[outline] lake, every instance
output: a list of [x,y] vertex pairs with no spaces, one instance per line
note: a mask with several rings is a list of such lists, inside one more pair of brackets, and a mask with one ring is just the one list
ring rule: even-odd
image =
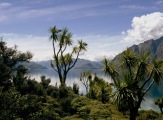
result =
[[[80,88],[79,89],[80,93],[84,93],[85,95],[85,89],[84,85],[80,82],[80,73],[86,71],[91,71],[92,73],[96,73],[97,76],[102,78],[106,80],[107,82],[111,82],[111,80],[103,74],[100,70],[94,69],[90,70],[82,69],[72,69],[68,74],[66,82],[67,86],[71,86],[72,87],[74,82],[78,84]],[[52,69],[42,69],[40,70],[31,70],[29,74],[32,77],[30,78],[35,78],[36,80],[40,82],[40,77],[43,75],[47,76],[45,77],[47,78],[51,78],[51,85],[55,85],[57,82],[57,85],[60,85],[60,80],[59,82],[58,74]]]
[[[102,78],[108,82],[111,82],[110,78],[104,75],[101,71],[102,70],[93,69],[89,70],[83,69],[72,69],[68,74],[66,82],[67,86],[71,86],[72,87],[74,82],[78,84],[79,85],[79,89],[80,93],[86,94],[85,93],[85,89],[84,85],[80,82],[80,73],[86,71],[91,71],[92,73],[96,73],[97,76]],[[141,109],[152,109],[156,111],[160,111],[158,107],[154,103],[154,98],[163,97],[163,80],[158,88],[156,85],[153,85],[150,90],[149,92],[148,90],[148,95],[146,96],[144,101],[143,102],[141,106]],[[46,78],[50,78],[51,79],[51,83],[49,84],[54,85],[57,83],[57,85],[60,85],[59,78],[58,79],[58,74],[52,69],[42,69],[40,70],[31,70],[29,74],[30,77],[31,75],[31,78],[36,78],[34,79],[38,81],[39,82],[40,82],[40,78],[43,74],[44,76],[45,74]]]

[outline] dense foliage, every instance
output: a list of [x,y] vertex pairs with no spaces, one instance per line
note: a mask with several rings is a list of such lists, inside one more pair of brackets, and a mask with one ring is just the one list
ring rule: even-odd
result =
[[110,62],[106,59],[103,60],[104,66],[103,72],[109,75],[110,75],[113,81],[114,87],[116,88],[115,95],[115,100],[119,110],[123,112],[125,114],[126,110],[130,112],[130,120],[135,120],[138,115],[138,111],[146,93],[147,93],[153,84],[159,85],[160,82],[163,78],[163,60],[158,60],[149,57],[149,53],[145,53],[143,54],[137,55],[132,51],[128,49],[124,51],[121,57],[120,63],[118,65],[120,64],[121,66],[117,68],[116,67],[115,65]]
[[[86,95],[80,94],[79,91],[79,87],[75,82],[71,88],[65,85],[57,86],[50,85],[51,80],[45,76],[41,76],[41,82],[38,82],[34,79],[32,79],[26,75],[28,71],[26,67],[21,64],[23,62],[28,62],[32,57],[30,52],[23,53],[18,51],[16,47],[9,48],[4,41],[0,41],[0,120],[64,120],[124,120],[128,120],[130,115],[130,105],[125,102],[126,101],[134,100],[130,97],[135,97],[137,90],[136,90],[138,83],[142,76],[140,73],[136,82],[131,81],[134,76],[135,72],[131,73],[133,69],[130,65],[134,65],[134,59],[129,60],[129,67],[127,63],[126,65],[131,69],[129,73],[122,77],[123,78],[123,82],[119,81],[115,83],[120,86],[119,91],[114,95],[116,84],[111,84],[96,75],[94,75],[89,72],[85,72],[81,73],[79,80],[82,82],[86,89]],[[146,119],[162,119],[163,115],[160,114],[151,110],[149,111],[140,111],[137,119],[141,120]],[[107,68],[105,72],[110,72],[113,78],[117,78],[118,72],[114,70],[114,66],[106,61],[104,61]],[[154,77],[154,80],[159,80],[159,72],[157,64],[157,61],[154,61],[155,65],[155,70],[158,70],[153,72],[152,77]],[[122,104],[115,104],[114,98],[115,95],[119,95],[118,100]],[[65,64],[74,65],[70,63],[65,63],[66,59],[60,58],[62,59],[60,63]],[[160,100],[156,100],[156,104],[160,106],[161,102],[157,102]],[[141,69],[141,73],[147,72]],[[139,65],[146,65],[144,62]],[[124,114],[118,111],[126,112]],[[67,29],[65,29],[60,32],[63,32]],[[127,80],[124,83],[125,78]],[[124,73],[126,71],[124,68]],[[133,105],[137,104],[135,102]],[[156,78],[153,76],[156,75]],[[134,86],[132,85],[134,82]],[[131,90],[135,90],[134,92]],[[125,95],[125,97],[122,96]]]
[[[1,51],[0,55],[1,65],[2,66],[0,72],[1,72],[0,87],[0,119],[4,120],[15,119],[34,120],[38,119],[42,120],[49,119],[47,120],[73,119],[95,119],[102,118],[109,119],[115,116],[111,114],[115,111],[115,115],[120,113],[114,110],[109,109],[114,106],[108,103],[104,105],[102,102],[106,103],[109,99],[104,98],[100,92],[101,91],[100,86],[104,86],[105,87],[109,85],[105,81],[100,78],[96,77],[92,80],[92,84],[97,88],[98,88],[94,97],[99,99],[95,100],[92,100],[84,96],[79,95],[79,86],[74,83],[73,87],[59,86],[61,87],[50,85],[51,80],[46,78],[45,76],[41,76],[41,82],[38,82],[34,79],[29,78],[31,77],[26,76],[27,70],[20,62],[28,62],[32,56],[29,52],[25,53],[20,53],[22,52],[17,51],[16,47],[12,48],[8,48],[5,42],[1,41],[0,43],[1,47],[0,49]],[[111,89],[109,86],[109,94],[111,93]],[[93,99],[90,94],[89,97]],[[105,92],[102,94],[106,94]]]

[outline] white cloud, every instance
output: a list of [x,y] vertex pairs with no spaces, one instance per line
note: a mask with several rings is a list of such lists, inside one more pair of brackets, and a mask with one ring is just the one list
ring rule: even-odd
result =
[[104,56],[110,59],[114,58],[117,54],[123,51],[129,44],[127,43],[120,42],[122,38],[122,36],[121,35],[113,36],[105,35],[101,35],[95,34],[97,35],[91,34],[93,35],[75,35],[74,38],[77,39],[77,40],[82,38],[82,39],[88,43],[88,49],[86,53],[82,56],[80,57],[82,58],[91,60],[95,61],[93,60],[101,60]]
[[52,56],[52,50],[51,43],[48,38],[47,36],[40,36],[26,35],[22,35],[11,33],[1,33],[1,36],[3,36],[3,40],[7,42],[7,45],[11,47],[15,45],[19,46],[18,47],[18,51],[19,50],[23,52],[30,51],[34,56],[33,55],[33,60],[37,61],[38,60],[46,60],[51,58]]
[[3,2],[1,3],[0,4],[0,9],[5,8],[11,6],[11,3]]
[[133,9],[133,10],[137,9],[141,10],[139,9],[145,9],[147,8],[143,6],[131,5],[121,5],[120,8],[125,9],[131,9],[129,10]]
[[[69,4],[52,7],[46,8],[41,8],[37,9],[33,7],[34,8],[28,7],[30,8],[21,9],[23,10],[19,11],[18,16],[20,18],[28,18],[41,16],[50,15],[57,15],[57,17],[60,16],[63,18],[67,17],[72,19],[73,18],[78,18],[84,16],[84,17],[87,16],[98,16],[102,13],[98,14],[100,13],[93,12],[89,10],[88,9],[104,5],[111,3],[109,2],[103,2],[93,3],[93,4],[88,2],[87,4],[82,4],[84,3],[78,4]],[[70,18],[69,16],[70,14]]]
[[18,13],[18,17],[20,18],[24,18],[35,17],[41,16],[48,15],[56,13],[55,9],[49,8],[45,8],[47,9],[31,9],[27,10],[29,9],[25,10],[27,9],[20,11],[20,13]]
[[158,0],[160,1],[156,1],[155,4],[160,5],[162,5],[163,4],[163,0]]
[[141,16],[142,17],[134,17],[132,21],[131,29],[127,30],[126,35],[123,39],[123,42],[132,43],[133,43],[137,44],[150,39],[154,39],[154,40],[159,38],[163,36],[163,13],[159,12],[155,12],[150,14],[149,14]]
[[[108,12],[101,10],[95,9],[96,7],[100,7],[104,5],[108,5],[112,3],[111,1],[99,2],[78,2],[68,3],[70,4],[62,3],[61,1],[61,4],[55,5],[52,6],[52,4],[56,2],[52,1],[54,2],[40,1],[41,0],[35,1],[28,1],[24,0],[24,3],[23,1],[14,3],[16,4],[6,3],[0,3],[0,8],[1,10],[0,13],[7,16],[9,21],[9,22],[13,22],[13,20],[18,21],[35,19],[36,18],[38,18],[50,20],[54,20],[73,19],[77,19],[85,17],[100,16],[109,14],[113,14],[113,12],[112,10]],[[1,9],[1,6],[2,6],[3,9]],[[46,3],[44,6],[44,2]],[[39,8],[38,6],[39,3]],[[48,4],[48,8],[47,6]],[[5,6],[5,10],[4,8]]]
[[[75,35],[73,36],[74,44],[76,44],[77,40],[83,39],[82,40],[88,43],[88,47],[87,52],[80,56],[80,58],[82,58],[90,60],[101,60],[104,56],[110,58],[110,59],[112,58],[120,52],[124,50],[127,46],[127,44],[118,41],[122,40],[121,39],[121,35],[117,36],[98,35]],[[33,59],[34,61],[41,60],[47,60],[51,59],[53,54],[51,42],[49,40],[48,36],[40,36],[26,35],[22,35],[11,33],[2,33],[0,36],[3,36],[3,38],[7,43],[7,45],[11,47],[15,45],[15,44],[18,45],[18,50],[25,52],[26,51],[30,51],[34,54]]]

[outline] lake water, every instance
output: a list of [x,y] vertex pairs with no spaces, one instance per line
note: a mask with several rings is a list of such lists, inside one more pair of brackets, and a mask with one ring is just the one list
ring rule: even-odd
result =
[[[78,84],[79,85],[79,89],[80,93],[85,93],[85,88],[81,82],[80,81],[80,73],[86,71],[91,71],[92,73],[96,73],[98,77],[104,78],[106,81],[111,82],[100,70],[95,69],[91,70],[79,69],[72,69],[68,74],[66,81],[66,85],[69,86],[71,86],[72,87],[74,82]],[[52,69],[43,69],[41,70],[31,70],[29,74],[32,77],[30,78],[35,78],[36,80],[40,82],[40,77],[43,75],[47,76],[45,77],[47,78],[51,78],[51,85],[55,85],[57,82],[57,85],[60,85],[60,80],[59,82],[58,74]]]
[[[86,71],[91,71],[92,73],[96,73],[98,77],[100,77],[107,81],[107,82],[111,82],[110,78],[104,75],[101,71],[96,69],[88,70],[82,69],[84,70],[78,69],[72,69],[68,74],[66,82],[67,86],[72,86],[74,82],[78,84],[79,85],[79,89],[80,93],[84,93],[85,95],[85,88],[81,82],[80,81],[80,73]],[[156,85],[153,85],[150,90],[149,92],[148,90],[148,96],[146,96],[144,101],[143,102],[141,106],[141,109],[152,109],[156,111],[159,111],[158,105],[157,107],[154,103],[154,98],[163,97],[163,80],[160,85],[159,86],[158,88]],[[58,74],[52,69],[44,69],[40,70],[31,70],[29,74],[30,77],[31,75],[31,78],[36,78],[34,79],[40,82],[40,77],[43,75],[47,76],[46,77],[46,78],[50,78],[51,79],[51,83],[49,84],[54,85],[57,83],[57,85],[60,85],[59,78],[58,79]]]

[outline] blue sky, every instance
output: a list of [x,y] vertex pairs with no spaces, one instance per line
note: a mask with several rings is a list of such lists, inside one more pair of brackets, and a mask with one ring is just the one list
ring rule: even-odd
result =
[[163,0],[100,0],[34,0],[0,0],[0,34],[8,44],[9,46],[18,45],[18,49],[22,51],[31,51],[34,55],[33,60],[46,60],[52,58],[52,50],[51,45],[48,39],[49,34],[48,31],[49,27],[57,26],[58,28],[62,28],[67,27],[73,34],[74,40],[81,39],[88,43],[88,50],[81,58],[93,60],[99,60],[104,56],[112,58],[127,47],[144,41],[150,39],[156,39],[163,36]]

